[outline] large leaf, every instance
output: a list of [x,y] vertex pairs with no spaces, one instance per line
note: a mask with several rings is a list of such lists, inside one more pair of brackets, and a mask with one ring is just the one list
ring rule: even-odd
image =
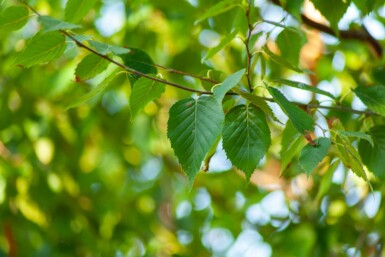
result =
[[333,99],[335,99],[335,97],[330,93],[326,91],[320,89],[314,86],[311,86],[304,83],[288,80],[283,79],[279,80],[275,80],[274,82],[296,88],[308,91],[315,93],[324,95],[329,97]]
[[385,179],[385,167],[384,163],[385,153],[385,126],[376,126],[371,128],[369,132],[374,142],[373,147],[368,141],[362,140],[360,141],[358,147],[360,155],[364,163],[370,171],[374,173],[377,177],[381,179]]
[[304,111],[294,104],[288,101],[285,97],[278,89],[271,87],[267,86],[267,88],[276,103],[280,106],[283,111],[289,118],[290,119],[294,126],[300,133],[305,134],[310,131],[314,131],[314,122],[312,118]]
[[148,103],[160,97],[165,90],[165,85],[156,81],[151,80],[147,78],[142,77],[137,81],[132,89],[130,97],[130,104],[131,118],[134,119],[138,112],[142,110],[146,105]]
[[65,19],[71,22],[76,22],[82,19],[90,10],[95,4],[98,0],[68,0],[68,1],[65,8]]
[[271,60],[289,69],[293,70],[297,72],[302,73],[305,71],[296,66],[290,63],[289,61],[282,57],[277,55],[271,51],[265,45],[262,50],[269,56]]
[[0,15],[0,31],[10,31],[17,30],[21,28],[27,23],[29,18],[29,14],[28,9],[22,6],[11,6],[3,11]]
[[47,32],[51,31],[60,30],[72,29],[81,28],[81,26],[76,24],[69,23],[64,21],[58,20],[49,16],[39,16],[38,20],[43,26],[44,27],[43,32]]
[[355,94],[359,97],[364,104],[372,110],[381,115],[385,116],[385,87],[383,86],[372,86],[368,87],[360,86],[353,90]]
[[299,154],[301,150],[305,143],[305,141],[303,135],[297,131],[297,130],[293,125],[291,121],[289,120],[286,124],[284,131],[283,129],[281,144],[280,156],[281,158],[281,175],[283,172],[287,167],[293,159],[293,158]]
[[197,99],[189,98],[181,100],[176,103],[171,107],[168,123],[168,136],[171,142],[171,145],[178,159],[186,173],[191,186],[197,173],[200,170],[201,164],[210,148],[215,142],[222,129],[224,119],[224,115],[221,107],[213,96],[201,96]]
[[299,63],[299,58],[300,52],[303,46],[306,42],[306,38],[303,33],[300,33],[296,31],[291,29],[285,28],[278,36],[276,40],[276,42],[280,50],[281,56],[283,58],[284,58],[292,64],[292,65],[297,66]]
[[331,142],[329,138],[322,137],[315,140],[314,141],[315,145],[309,144],[306,145],[302,150],[299,159],[299,164],[300,166],[305,172],[308,175],[317,167],[318,163],[322,161],[325,156],[326,156],[331,145]]
[[34,65],[50,61],[59,57],[62,55],[66,47],[65,36],[56,31],[52,32],[39,34],[32,38],[28,43],[26,47],[22,52],[18,54],[15,60],[15,63],[26,67],[30,67]]
[[231,160],[232,164],[241,170],[246,174],[247,180],[249,180],[258,163],[263,157],[267,151],[271,143],[270,136],[270,132],[264,113],[259,109],[252,105],[247,106],[243,105],[235,106],[226,116],[223,132],[223,147],[229,159]]
[[116,55],[129,53],[131,51],[127,48],[121,47],[113,45],[103,43],[91,40],[88,40],[89,44],[96,49],[97,52],[104,55],[111,53],[116,54]]
[[239,0],[223,0],[225,1],[220,1],[216,4],[207,10],[196,22],[197,23],[198,23],[208,18],[210,18],[218,15],[228,11],[232,9],[237,6],[239,6],[241,5],[241,1]]
[[106,70],[110,63],[110,62],[105,59],[104,59],[99,56],[92,53],[83,58],[83,59],[77,66],[75,73],[77,80],[82,81],[92,78],[104,71]]
[[223,99],[227,92],[237,85],[241,80],[246,70],[244,69],[242,69],[238,71],[229,76],[220,84],[214,87],[213,90],[214,97],[221,103]]
[[236,36],[238,32],[239,31],[235,30],[234,31],[225,36],[219,43],[218,45],[212,48],[208,51],[206,55],[203,59],[203,60],[207,60],[209,59],[217,53],[233,40]]

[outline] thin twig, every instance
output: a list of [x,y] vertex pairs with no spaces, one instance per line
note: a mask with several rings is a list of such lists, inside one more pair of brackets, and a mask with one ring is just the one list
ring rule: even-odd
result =
[[252,24],[251,23],[250,15],[251,7],[251,0],[249,0],[248,6],[246,10],[246,14],[248,25],[248,34],[246,40],[244,41],[245,43],[247,59],[247,74],[246,74],[249,90],[251,93],[253,90],[251,79],[251,63],[252,55],[251,53],[249,44],[253,29],[254,29]]

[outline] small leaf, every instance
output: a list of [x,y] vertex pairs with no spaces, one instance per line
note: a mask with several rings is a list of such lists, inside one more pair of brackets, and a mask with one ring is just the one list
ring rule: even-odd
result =
[[210,18],[219,15],[228,11],[232,9],[237,6],[241,6],[241,1],[239,0],[226,0],[218,2],[216,5],[215,5],[210,8],[195,22],[196,24],[208,18]]
[[281,56],[283,58],[293,65],[296,66],[298,65],[300,52],[303,46],[306,42],[306,38],[304,34],[303,33],[299,33],[296,31],[290,30],[292,29],[285,28],[277,37],[276,42],[280,50]]
[[321,0],[311,0],[311,1],[314,5],[315,8],[320,11],[320,12],[329,22],[332,29],[337,33],[338,33],[338,24],[340,20],[344,15],[346,13],[347,9],[349,6],[351,1],[349,0],[333,0],[332,7],[330,2],[329,1]]
[[213,56],[217,53],[233,40],[236,36],[238,32],[239,31],[235,30],[234,31],[227,35],[220,41],[218,45],[213,48],[212,48],[208,51],[206,55],[203,59],[203,61],[210,59]]
[[216,140],[222,129],[224,117],[222,109],[215,98],[211,96],[201,96],[196,99],[190,98],[180,100],[171,107],[168,123],[168,130],[167,134],[176,155],[187,175],[191,186],[197,173],[200,169],[202,163],[207,153]]
[[310,144],[307,144],[302,150],[299,159],[299,163],[300,167],[304,170],[307,175],[309,176],[310,174],[324,158],[326,156],[331,145],[331,142],[329,138],[322,137],[315,140],[314,139],[315,144],[314,146]]
[[314,122],[312,118],[304,111],[294,104],[288,101],[285,97],[278,89],[271,87],[267,86],[267,88],[276,103],[280,106],[283,111],[288,117],[290,119],[294,126],[300,133],[305,134],[310,131],[314,131]]
[[38,20],[43,26],[44,27],[43,32],[46,32],[58,30],[68,30],[72,29],[81,28],[81,26],[76,24],[69,23],[64,21],[58,20],[49,16],[39,16]]
[[275,54],[269,50],[265,45],[262,50],[269,56],[271,60],[289,69],[293,70],[297,72],[302,73],[305,71],[295,66],[289,62],[284,58]]
[[285,129],[283,131],[281,143],[280,158],[281,156],[281,175],[283,172],[287,167],[293,159],[293,158],[299,154],[301,150],[305,143],[305,141],[303,135],[297,131],[290,120],[286,123]]
[[14,62],[15,63],[26,67],[30,67],[34,65],[50,61],[59,57],[62,55],[66,47],[65,36],[56,31],[53,32],[43,33],[37,35],[30,40],[25,48],[22,52],[18,54]]
[[263,112],[252,105],[247,106],[243,105],[235,106],[226,116],[223,132],[223,147],[228,157],[231,161],[233,165],[243,171],[246,175],[247,180],[249,180],[258,163],[263,157],[267,151],[271,143],[270,136],[270,130],[266,122],[265,116]]
[[28,22],[29,18],[29,13],[27,8],[22,6],[11,6],[4,10],[0,15],[0,31],[12,31],[17,30],[21,28]]
[[246,71],[246,69],[242,69],[238,71],[229,76],[220,84],[214,87],[212,91],[213,91],[214,97],[221,103],[223,99],[227,92],[237,85],[241,80]]
[[113,73],[102,81],[98,86],[94,88],[89,92],[75,99],[68,104],[66,105],[66,109],[68,109],[76,107],[90,100],[100,94],[104,92],[115,78],[119,75],[124,73],[117,73],[113,72]]
[[131,119],[134,119],[137,114],[146,106],[146,104],[160,97],[165,90],[165,85],[156,81],[151,80],[147,78],[142,77],[137,81],[132,89],[130,97],[130,103]]
[[110,53],[116,54],[117,55],[129,53],[131,51],[127,48],[121,47],[113,45],[103,43],[91,40],[88,40],[89,44],[93,47],[94,47],[97,52],[101,54],[106,55]]
[[377,113],[382,115],[385,116],[385,87],[383,86],[372,86],[368,87],[360,86],[353,90],[354,92],[366,106]]
[[355,131],[351,131],[337,130],[333,130],[337,133],[343,136],[348,137],[354,137],[360,139],[366,140],[372,147],[374,147],[374,143],[372,137],[370,135],[363,132]]
[[71,22],[77,22],[83,18],[90,11],[97,1],[98,0],[68,0],[68,1],[65,8],[65,19]]
[[84,81],[94,77],[102,72],[106,70],[110,63],[110,62],[105,59],[104,59],[99,56],[92,53],[83,58],[83,59],[77,66],[76,71],[75,69],[75,74],[79,79],[80,81]]
[[327,96],[333,99],[335,99],[335,97],[330,93],[326,91],[319,89],[316,87],[305,84],[300,82],[288,80],[282,79],[280,80],[275,80],[274,82],[292,87],[297,88],[308,91]]
[[384,163],[385,151],[385,126],[375,126],[370,129],[369,133],[373,139],[375,145],[371,145],[366,141],[360,141],[358,147],[360,155],[364,163],[370,171],[374,173],[377,177],[381,179],[385,179],[385,167]]

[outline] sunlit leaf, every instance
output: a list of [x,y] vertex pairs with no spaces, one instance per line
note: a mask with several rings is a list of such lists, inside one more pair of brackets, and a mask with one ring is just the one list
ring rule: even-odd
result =
[[252,105],[247,106],[243,105],[235,106],[226,116],[223,132],[223,147],[229,159],[231,160],[232,164],[244,172],[248,180],[259,162],[267,151],[271,143],[270,138],[270,130],[266,122],[265,116],[263,112]]
[[299,164],[304,171],[308,175],[312,174],[311,173],[324,158],[326,156],[331,145],[331,142],[329,138],[321,137],[314,140],[314,145],[310,144],[310,143],[305,146],[302,150],[299,159]]
[[314,86],[311,86],[304,83],[288,80],[282,79],[280,80],[275,80],[274,82],[292,87],[297,88],[308,91],[327,96],[333,99],[335,99],[335,97],[330,93],[326,91],[320,89]]
[[340,20],[344,15],[346,13],[347,9],[349,6],[351,1],[349,0],[333,0],[332,6],[331,7],[330,2],[322,0],[311,0],[317,10],[319,10],[322,15],[330,22],[330,25],[335,32],[339,31],[338,30],[338,24]]
[[68,0],[68,1],[65,8],[65,19],[71,22],[77,22],[83,18],[90,10],[95,4],[98,0]]
[[203,60],[207,60],[209,59],[221,50],[235,38],[238,32],[239,31],[235,30],[234,31],[225,36],[219,43],[218,45],[212,48],[208,51],[206,55],[203,59]]
[[214,97],[221,103],[223,99],[227,92],[237,85],[241,80],[246,71],[245,69],[242,69],[238,71],[229,76],[220,84],[214,87],[212,91],[213,91]]
[[296,66],[295,66],[288,61],[284,58],[280,56],[277,55],[271,51],[265,46],[264,45],[263,50],[268,56],[269,56],[271,60],[287,68],[295,71],[301,73],[305,72],[304,71]]
[[301,150],[305,143],[305,141],[303,135],[297,131],[290,120],[286,123],[285,129],[283,130],[281,144],[280,156],[281,158],[281,175],[283,172],[287,167],[293,159],[293,158],[299,154]]
[[91,40],[88,40],[89,44],[93,47],[94,47],[97,52],[104,55],[111,53],[118,55],[123,54],[129,53],[131,51],[127,48],[121,47],[113,45],[103,43]]
[[241,5],[241,1],[239,0],[223,0],[225,1],[220,1],[215,5],[214,5],[207,10],[196,22],[197,23],[198,23],[208,18],[210,18],[226,12],[236,7]]
[[363,132],[355,131],[351,131],[337,130],[333,130],[337,133],[343,136],[348,137],[352,137],[364,140],[366,140],[373,148],[374,144],[373,140],[371,136],[371,135],[368,134]]
[[360,98],[362,102],[372,110],[379,114],[385,116],[385,87],[383,86],[372,86],[368,87],[360,86],[353,90],[356,95]]
[[190,98],[184,99],[179,101],[172,106],[169,112],[168,128],[167,133],[173,149],[189,179],[190,184],[191,186],[197,173],[200,169],[202,162],[211,146],[212,146],[220,133],[222,129],[224,119],[224,115],[221,107],[213,96],[201,96],[196,99]]
[[77,80],[83,81],[94,77],[102,72],[106,70],[110,63],[109,61],[98,56],[92,53],[83,58],[83,59],[77,66],[75,73]]
[[69,23],[64,21],[58,20],[49,16],[39,16],[38,20],[43,26],[44,27],[43,32],[47,32],[51,31],[60,30],[72,29],[81,28],[81,26],[76,24]]
[[28,9],[22,6],[11,6],[6,9],[2,12],[0,14],[0,31],[10,31],[17,30],[21,28],[28,22],[29,18],[29,14]]

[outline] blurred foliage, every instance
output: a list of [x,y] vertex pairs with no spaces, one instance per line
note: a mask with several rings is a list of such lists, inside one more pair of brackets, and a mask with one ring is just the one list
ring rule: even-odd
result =
[[[191,190],[167,139],[168,110],[175,101],[191,96],[190,92],[168,86],[160,98],[146,105],[141,113],[132,121],[128,99],[131,93],[130,80],[125,76],[116,76],[106,86],[104,93],[70,109],[64,108],[94,89],[107,77],[114,73],[116,68],[111,65],[101,73],[86,81],[79,81],[75,76],[76,67],[89,53],[67,38],[67,47],[59,58],[44,65],[25,68],[14,65],[15,56],[42,27],[30,11],[30,19],[24,27],[14,32],[0,26],[0,153],[0,256],[113,256],[117,257],[142,256],[225,256],[229,257],[272,256],[384,256],[385,220],[384,183],[369,172],[370,185],[343,166],[334,147],[310,177],[305,174],[299,163],[299,151],[306,141],[296,140],[298,146],[281,173],[280,154],[284,125],[269,119],[272,140],[270,149],[248,184],[241,172],[231,167],[220,144],[210,161],[209,172],[199,172]],[[117,46],[142,49],[158,64],[192,74],[202,74],[221,81],[228,75],[246,67],[247,55],[242,42],[247,36],[248,21],[241,4],[215,16],[196,23],[218,0],[130,0],[106,0],[102,1],[83,1],[91,6],[79,21],[82,27],[74,30],[82,40],[90,39]],[[355,40],[337,39],[302,26],[298,19],[304,1],[287,0],[281,2],[288,12],[268,1],[256,1],[249,16],[258,22],[253,40],[257,52],[251,62],[255,91],[263,96],[268,93],[262,81],[281,79],[300,80],[329,92],[338,98],[341,106],[365,109],[364,105],[351,91],[359,85],[385,86],[384,57],[376,58],[367,43]],[[327,128],[329,123],[339,119],[347,131],[376,132],[373,141],[383,141],[384,117],[357,114],[335,110],[319,109],[312,114],[319,127]],[[356,1],[350,4],[361,16],[346,25],[352,28],[365,17],[384,30],[385,20],[385,7],[381,1]],[[61,20],[76,21],[75,14],[64,12],[66,1],[52,0],[28,0],[28,4],[42,14]],[[161,77],[193,89],[211,88],[191,76],[159,70]],[[281,85],[280,89],[293,101],[302,101],[326,105],[331,99],[312,94],[303,101],[303,92]],[[261,52],[263,44],[291,65],[307,69],[308,73],[297,74]],[[359,144],[361,153],[382,176],[385,169],[365,155],[371,148],[368,142],[349,137],[354,148]],[[207,60],[203,60],[208,52],[236,29],[239,35]],[[226,113],[239,98],[224,97],[224,108]],[[0,12],[20,1],[0,1]],[[331,136],[317,127],[313,137]],[[273,112],[281,119],[285,119],[278,107],[272,103]],[[339,21],[329,15],[335,30]],[[384,152],[384,148],[374,148],[375,154]],[[324,5],[333,6],[325,1],[311,1]],[[351,2],[341,0],[344,6]]]

